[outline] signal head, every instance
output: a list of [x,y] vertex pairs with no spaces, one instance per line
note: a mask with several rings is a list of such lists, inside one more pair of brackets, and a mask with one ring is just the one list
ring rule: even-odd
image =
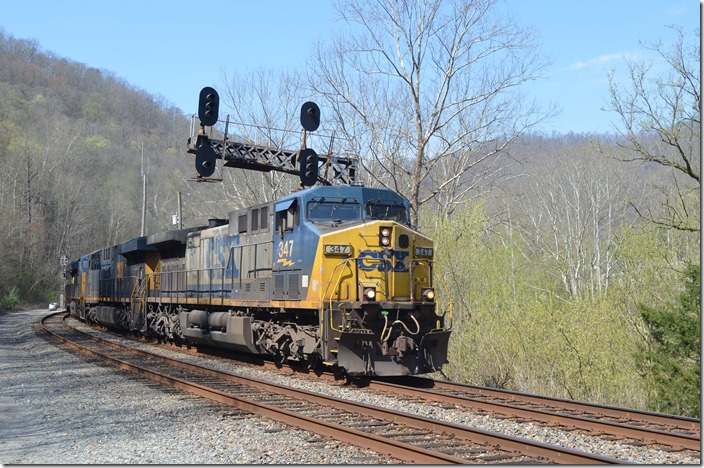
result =
[[300,120],[303,128],[308,131],[315,131],[319,127],[320,121],[320,110],[317,104],[311,101],[308,101],[303,104],[301,108]]
[[218,119],[219,96],[216,90],[211,87],[205,87],[200,91],[199,100],[198,116],[203,126],[212,126],[216,124]]
[[217,157],[213,148],[206,142],[200,144],[197,148],[195,162],[196,169],[199,175],[205,177],[209,177],[214,173],[216,166],[216,161]]
[[318,172],[318,163],[319,159],[317,154],[312,148],[306,148],[300,152],[299,161],[300,166],[299,168],[299,172],[301,183],[305,186],[312,186],[317,182]]

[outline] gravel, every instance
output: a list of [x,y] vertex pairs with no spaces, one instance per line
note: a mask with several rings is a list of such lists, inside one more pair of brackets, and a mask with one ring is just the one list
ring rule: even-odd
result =
[[[396,463],[396,461],[369,451],[185,394],[93,361],[89,362],[62,350],[35,335],[34,323],[48,311],[41,310],[0,316],[0,462],[25,464],[66,463],[112,464],[127,463],[154,464],[205,464],[216,463],[239,464],[331,464],[335,463],[368,464]],[[373,391],[273,372],[224,360],[212,359],[158,347],[157,353],[197,363],[207,360],[210,367],[241,375],[384,407],[584,451],[593,452],[631,462],[647,464],[700,464],[700,452],[673,452],[615,442],[531,423],[518,423],[464,410],[444,408],[435,404],[420,404],[394,398]],[[138,342],[138,347],[154,350],[154,346]]]
[[284,424],[201,399],[93,361],[88,361],[60,349],[35,334],[34,325],[47,310],[0,315],[0,463],[5,464],[260,464],[378,464],[395,462],[374,452],[290,427]]

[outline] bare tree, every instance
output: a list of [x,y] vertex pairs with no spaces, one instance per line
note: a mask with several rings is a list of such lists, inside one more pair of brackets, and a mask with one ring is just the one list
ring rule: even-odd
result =
[[637,184],[624,181],[611,164],[595,164],[588,147],[574,152],[570,151],[556,160],[552,169],[540,170],[535,183],[525,193],[523,206],[525,223],[521,230],[527,249],[547,261],[548,268],[562,283],[567,299],[589,294],[590,298],[607,296],[613,276],[619,272],[618,263],[620,243],[619,229],[633,222],[634,216],[630,216],[626,200],[633,196],[630,192]]
[[[224,80],[223,101],[230,115],[229,138],[253,144],[295,150],[301,145],[301,132],[299,120],[300,107],[308,98],[301,96],[294,79],[287,73],[259,68],[245,74],[235,72],[229,77],[225,75]],[[224,183],[222,187],[226,198],[242,206],[273,200],[289,193],[299,179],[280,172],[255,173],[249,170],[225,169],[223,173]]]
[[365,2],[344,1],[338,5],[342,18],[358,32],[336,38],[328,49],[319,44],[306,82],[328,101],[343,132],[356,140],[358,151],[368,153],[362,161],[369,174],[369,182],[389,187],[408,196],[412,211],[412,222],[417,225],[420,206],[433,199],[447,206],[460,202],[466,197],[470,171],[480,162],[504,153],[513,138],[542,119],[537,108],[518,94],[518,86],[541,75],[547,63],[535,54],[534,34],[498,14],[494,0],[370,0]]
[[[629,75],[624,85],[618,82],[614,71],[609,72],[611,102],[607,109],[617,112],[616,130],[622,138],[621,147],[624,152],[610,155],[624,161],[641,161],[657,164],[673,170],[671,185],[658,189],[664,196],[664,214],[654,214],[650,209],[634,206],[641,216],[660,225],[685,231],[699,232],[701,147],[700,140],[700,53],[699,40],[687,45],[682,29],[672,27],[678,37],[669,49],[661,43],[640,43],[643,47],[656,53],[665,63],[668,69],[659,75],[656,67],[644,61],[626,60]],[[698,40],[701,32],[697,29],[695,34]]]

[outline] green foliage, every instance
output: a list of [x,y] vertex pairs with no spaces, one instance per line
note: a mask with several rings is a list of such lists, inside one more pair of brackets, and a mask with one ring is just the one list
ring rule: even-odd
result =
[[[0,301],[5,305],[53,300],[62,286],[59,260],[63,254],[74,260],[79,255],[139,235],[140,227],[142,153],[150,182],[147,227],[148,232],[168,226],[176,205],[176,192],[187,190],[186,175],[194,170],[183,157],[188,131],[188,122],[178,109],[165,108],[160,101],[103,71],[42,52],[34,41],[19,40],[0,32],[0,172],[4,176],[0,188],[0,245],[3,251],[0,266]],[[176,146],[179,150],[179,158],[166,151]],[[159,185],[168,175],[171,183]],[[214,217],[207,212],[202,218]]]
[[84,139],[84,144],[89,148],[95,150],[103,149],[108,146],[108,142],[105,138],[100,135],[94,135]]
[[103,120],[105,116],[105,111],[101,102],[100,101],[100,96],[93,93],[88,99],[85,104],[83,109],[86,120],[91,122],[95,122]]
[[7,311],[12,311],[17,309],[20,303],[20,298],[19,293],[16,287],[12,287],[7,293],[0,297],[0,308]]
[[649,405],[652,410],[698,417],[700,412],[701,329],[701,318],[700,314],[701,298],[700,265],[690,264],[684,274],[684,288],[677,304],[656,306],[640,305],[641,313],[650,333],[651,340],[644,344],[637,356],[640,368],[653,384],[649,398]]
[[580,400],[637,406],[642,406],[643,384],[640,380],[632,357],[638,337],[634,329],[628,326],[626,319],[615,302],[602,297],[594,299],[584,298],[563,304],[554,314],[560,316],[559,325],[546,328],[551,333],[549,339],[556,341],[555,377],[554,382],[555,387],[562,387],[564,393],[567,397]]
[[621,227],[615,232],[620,248],[608,294],[583,294],[576,297],[565,297],[562,286],[544,265],[544,255],[527,242],[510,223],[499,224],[490,217],[483,203],[458,209],[455,216],[445,220],[428,215],[424,219],[425,230],[436,242],[436,270],[444,280],[438,295],[441,310],[447,309],[450,301],[454,307],[453,333],[450,340],[449,363],[443,370],[453,380],[574,399],[643,408],[647,405],[647,381],[639,372],[635,355],[642,344],[645,326],[635,304],[647,298],[672,297],[672,270],[668,265],[672,243],[657,232],[638,226]]

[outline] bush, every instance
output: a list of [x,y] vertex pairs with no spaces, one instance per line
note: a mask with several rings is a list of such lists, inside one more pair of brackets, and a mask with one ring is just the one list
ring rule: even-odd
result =
[[684,288],[676,305],[665,305],[660,307],[640,306],[642,318],[647,325],[651,338],[642,348],[637,356],[641,370],[651,383],[651,390],[649,396],[649,406],[651,410],[695,417],[699,417],[700,407],[701,327],[700,309],[701,301],[700,278],[700,265],[689,265],[684,274]]
[[10,291],[3,295],[0,300],[0,307],[4,310],[8,311],[12,311],[17,309],[20,303],[20,297],[17,288],[13,286]]

